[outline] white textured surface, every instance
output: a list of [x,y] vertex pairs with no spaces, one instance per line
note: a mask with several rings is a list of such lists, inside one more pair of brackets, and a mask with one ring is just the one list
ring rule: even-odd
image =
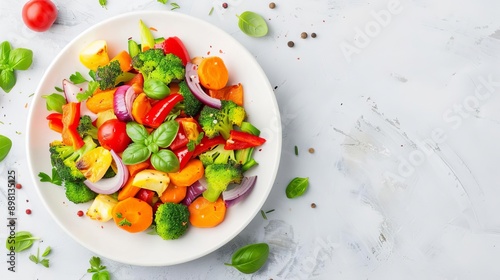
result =
[[[274,188],[262,210],[273,210],[265,221],[259,214],[244,231],[226,246],[199,260],[171,267],[135,267],[104,260],[114,279],[448,279],[499,279],[500,271],[497,261],[500,257],[500,171],[499,127],[500,85],[500,2],[493,0],[466,1],[392,0],[360,1],[276,1],[276,9],[270,10],[266,1],[228,1],[229,9],[220,8],[222,1],[177,1],[181,7],[177,12],[193,15],[219,26],[245,45],[261,64],[275,89],[282,116],[283,132],[282,162]],[[24,148],[26,116],[32,95],[44,70],[59,51],[76,35],[90,26],[111,16],[135,10],[171,8],[154,1],[110,0],[107,9],[100,8],[98,1],[56,1],[60,11],[58,23],[46,33],[33,33],[22,24],[20,12],[24,1],[0,0],[0,41],[7,40],[15,47],[28,47],[34,51],[35,60],[30,70],[17,73],[18,84],[8,95],[0,91],[0,132],[14,140],[14,148],[0,167],[1,174],[0,219],[6,221],[5,170],[12,168],[18,170],[18,180],[24,187],[17,195],[19,226],[44,238],[44,244],[54,247],[49,270],[31,263],[27,254],[18,254],[17,273],[8,273],[5,263],[0,266],[0,279],[91,279],[86,270],[92,253],[71,240],[53,221],[39,201],[28,174]],[[265,267],[253,275],[244,275],[225,265],[236,248],[251,242],[269,242],[272,253]],[[258,12],[269,20],[270,33],[267,37],[258,39],[247,37],[238,30],[236,14],[246,10]],[[304,197],[290,201],[284,194],[285,185],[295,176],[310,177],[310,189]],[[299,39],[302,31],[318,33],[318,38]],[[4,243],[7,233],[4,227],[0,232],[0,244]],[[289,40],[295,41],[295,48],[286,47]],[[33,215],[24,215],[25,208],[32,209]],[[299,156],[294,155],[294,146],[299,147]],[[313,147],[316,153],[308,154],[308,147]]]

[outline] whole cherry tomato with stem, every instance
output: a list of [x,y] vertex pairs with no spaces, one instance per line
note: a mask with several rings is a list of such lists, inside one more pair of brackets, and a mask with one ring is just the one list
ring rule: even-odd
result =
[[43,32],[47,30],[52,26],[56,19],[58,14],[57,8],[53,2],[49,0],[31,0],[26,2],[22,10],[22,16],[23,20],[27,27],[35,31],[39,32]]

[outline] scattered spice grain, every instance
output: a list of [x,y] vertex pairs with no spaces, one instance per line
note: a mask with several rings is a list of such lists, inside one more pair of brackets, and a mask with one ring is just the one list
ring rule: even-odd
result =
[[307,32],[302,32],[301,34],[301,38],[304,39],[306,39],[308,36]]
[[316,208],[316,204],[314,203],[312,203],[311,206],[311,208]]
[[273,9],[277,6],[276,5],[274,2],[270,2],[269,4],[269,8],[272,9]]
[[289,48],[294,47],[294,42],[292,41],[288,41],[287,45],[289,46],[287,47],[291,47]]
[[318,37],[317,36],[317,34],[313,32],[312,34],[311,32],[311,37],[314,38]]
[[312,154],[313,153],[315,152],[314,148],[310,148],[309,147],[308,152]]

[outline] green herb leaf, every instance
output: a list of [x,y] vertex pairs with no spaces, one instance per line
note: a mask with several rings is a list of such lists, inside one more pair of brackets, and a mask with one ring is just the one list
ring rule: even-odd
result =
[[16,77],[14,73],[14,70],[9,69],[5,69],[0,71],[0,87],[7,93],[9,93],[16,83]]
[[286,196],[289,198],[294,198],[302,196],[304,194],[308,187],[308,179],[307,177],[305,178],[297,177],[293,179],[292,179],[288,185],[287,184],[286,192]]
[[132,225],[130,221],[129,221],[125,218],[121,220],[118,224],[120,226],[130,226]]
[[72,83],[77,84],[84,83],[89,81],[84,77],[83,76],[80,72],[76,72],[73,74],[71,74],[69,78]]
[[49,245],[49,248],[48,246],[42,254],[42,257],[44,257],[48,256],[51,252],[51,248]]
[[99,4],[104,8],[105,8],[107,4],[107,0],[99,0]]
[[38,177],[39,177],[41,182],[47,182],[52,183],[59,186],[62,186],[62,181],[57,172],[56,168],[52,168],[52,177],[47,174],[43,172],[39,172]]
[[163,4],[167,4],[168,2],[168,0],[157,0],[157,2],[159,2]]
[[44,95],[41,97],[46,99],[46,107],[48,111],[55,111],[59,113],[62,113],[62,106],[67,103],[66,98],[62,95],[57,93],[53,93],[49,95]]
[[175,138],[178,132],[179,128],[179,123],[176,121],[172,120],[162,123],[152,134],[152,141],[158,145],[159,147],[164,148],[168,147],[173,141]]
[[86,91],[82,93],[78,93],[76,96],[78,101],[83,101],[91,97],[98,87],[99,86],[98,82],[92,81],[90,81],[87,86],[87,90]]
[[32,254],[29,256],[29,260],[30,260],[36,264],[40,263],[39,262],[38,257]]
[[250,274],[255,272],[259,270],[266,262],[268,258],[269,254],[269,245],[266,243],[257,243],[253,244],[247,245],[237,250],[233,255],[231,264],[225,263],[226,265],[235,267],[237,269],[241,272],[246,274]]
[[99,257],[97,257],[93,256],[90,260],[89,262],[91,266],[91,268],[87,269],[88,274],[89,273],[93,273],[92,278],[94,280],[108,280],[110,279],[110,275],[108,271],[106,270],[106,266],[101,265],[101,261]]
[[42,259],[40,262],[40,264],[47,268],[49,267],[49,259]]
[[6,239],[6,247],[8,251],[12,251],[19,252],[23,251],[31,247],[34,242],[34,241],[39,239],[38,237],[34,237],[30,232],[26,231],[20,231],[15,234],[13,238],[10,238],[10,237]]
[[127,165],[136,164],[142,162],[146,160],[150,157],[151,153],[151,151],[144,144],[132,143],[125,149],[122,155],[122,159],[123,163]]
[[126,130],[127,134],[131,139],[134,143],[143,144],[144,144],[145,140],[148,138],[149,134],[145,127],[142,125],[138,123],[134,122],[128,122],[126,125]]
[[144,81],[143,90],[146,95],[150,98],[157,100],[163,99],[164,98],[170,94],[170,90],[168,86],[163,82],[158,80],[152,79],[148,79]]
[[7,66],[10,52],[11,50],[11,46],[9,42],[7,41],[5,41],[0,44],[0,69],[6,69],[5,67]]
[[160,150],[151,156],[151,163],[154,168],[160,171],[166,172],[167,173],[176,172],[179,170],[180,164],[178,159],[176,155],[170,150],[166,149],[164,149]]
[[180,8],[180,5],[177,3],[174,2],[172,3],[171,4],[172,7],[171,10],[175,10]]
[[0,136],[0,162],[4,160],[10,151],[12,146],[12,142],[8,137],[1,135]]
[[33,58],[33,53],[31,50],[23,48],[18,48],[10,51],[8,63],[13,70],[26,70],[31,66]]
[[241,31],[247,35],[253,37],[261,37],[265,36],[268,32],[268,27],[266,22],[264,18],[258,14],[250,11],[246,11],[241,14],[236,16],[239,18],[238,25]]

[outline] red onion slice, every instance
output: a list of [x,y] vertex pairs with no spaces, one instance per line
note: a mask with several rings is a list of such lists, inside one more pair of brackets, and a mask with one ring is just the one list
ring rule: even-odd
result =
[[88,180],[83,181],[85,182],[83,183],[93,191],[99,194],[112,194],[116,192],[124,186],[127,181],[129,177],[129,173],[127,168],[123,163],[120,157],[112,150],[110,150],[112,157],[115,162],[117,167],[117,171],[115,176],[111,178],[102,179],[94,183]]
[[227,208],[228,208],[237,203],[249,195],[249,194],[255,185],[257,178],[257,176],[251,176],[249,177],[244,177],[240,185],[238,185],[231,189],[227,190],[222,193],[222,197],[225,203]]
[[206,94],[202,88],[200,83],[198,74],[197,69],[198,71],[198,66],[190,62],[187,62],[186,67],[185,76],[186,82],[189,88],[195,97],[200,100],[203,104],[217,109],[221,109],[221,100],[212,97]]
[[199,196],[206,190],[206,188],[199,180],[194,183],[191,186],[187,187],[187,191],[186,196],[181,203],[187,206],[188,206]]
[[113,100],[114,112],[118,120],[125,122],[134,121],[131,113],[132,109],[132,105],[137,95],[132,87],[128,85],[122,85],[117,88],[114,94]]
[[77,94],[81,93],[83,90],[83,88],[76,85],[72,83],[68,80],[67,79],[63,79],[62,86],[63,84],[63,92],[65,97],[68,103],[69,102],[80,103],[80,112],[81,116],[86,115],[90,116],[91,120],[94,121],[97,119],[97,114],[96,114],[89,110],[87,106],[85,101],[81,102],[77,99]]

